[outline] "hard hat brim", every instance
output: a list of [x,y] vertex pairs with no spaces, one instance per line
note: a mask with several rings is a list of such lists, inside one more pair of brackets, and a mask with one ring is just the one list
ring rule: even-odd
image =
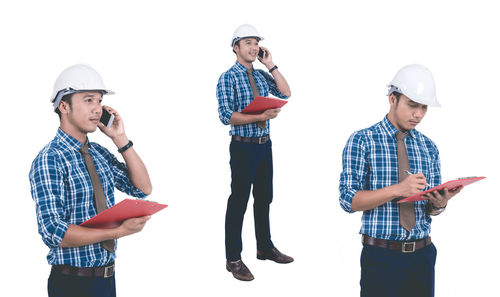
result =
[[259,43],[262,40],[264,40],[264,37],[260,36],[240,36],[242,37],[238,37],[234,38],[231,44],[232,49],[233,48],[236,42],[237,42],[243,39],[248,38],[254,38],[258,39]]
[[101,89],[95,90],[97,89],[87,90],[77,90],[70,89],[66,90],[61,90],[57,92],[55,96],[53,96],[50,100],[51,103],[53,103],[54,110],[58,108],[60,102],[64,96],[71,94],[85,92],[101,92],[103,96],[104,95],[114,95],[115,93],[114,91],[107,89],[105,90]]

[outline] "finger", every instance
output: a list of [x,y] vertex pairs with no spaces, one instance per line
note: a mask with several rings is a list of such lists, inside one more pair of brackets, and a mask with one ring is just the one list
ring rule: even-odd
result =
[[439,191],[433,191],[428,193],[437,199],[440,199],[438,198],[442,195],[440,195]]
[[443,196],[445,196],[445,197],[449,195],[449,191],[448,188],[444,188],[443,191]]
[[106,127],[105,127],[103,123],[99,121],[97,124],[97,126],[103,133],[105,128],[106,129],[108,128]]
[[465,187],[463,185],[459,186],[460,187],[454,189],[450,191],[450,193],[455,194],[457,194]]
[[429,201],[433,203],[435,205],[437,205],[439,202],[436,198],[430,195],[427,196],[427,197]]
[[144,223],[148,221],[151,217],[152,216],[145,216],[137,218],[140,219],[141,223]]
[[108,106],[103,106],[109,113],[114,115],[116,120],[117,116],[118,118],[119,116],[118,112],[114,109]]
[[416,175],[414,175],[415,179],[422,182],[426,182],[424,181],[426,180],[424,176]]

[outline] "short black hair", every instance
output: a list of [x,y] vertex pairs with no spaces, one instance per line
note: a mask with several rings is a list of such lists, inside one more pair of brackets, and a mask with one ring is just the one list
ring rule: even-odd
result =
[[395,91],[390,94],[394,95],[397,101],[396,106],[398,105],[400,98],[402,94],[398,92]]
[[[72,95],[74,94],[67,94],[62,97],[61,101],[67,102],[70,108],[71,108],[72,104]],[[59,118],[60,120],[61,118],[61,113],[58,107],[59,106],[57,106],[54,111],[54,112],[58,114]]]

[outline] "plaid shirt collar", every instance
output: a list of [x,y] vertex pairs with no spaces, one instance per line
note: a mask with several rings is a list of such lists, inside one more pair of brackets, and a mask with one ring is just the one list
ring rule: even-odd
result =
[[[381,120],[381,125],[384,129],[389,135],[393,135],[395,138],[396,133],[400,131],[396,128],[394,126],[388,119],[386,115],[382,121]],[[413,138],[415,137],[415,129],[409,131],[407,131],[409,135]]]
[[[238,72],[245,72],[246,74],[247,68],[237,61],[236,61],[235,65],[233,67],[234,70]],[[253,67],[253,64],[252,66],[252,72],[254,72],[255,71]]]
[[[62,130],[63,129],[59,128],[56,134],[56,138],[61,145],[63,147],[69,150],[74,150],[78,152],[79,152],[81,147],[82,147],[82,143],[78,141],[78,140]],[[86,142],[89,146],[89,149],[91,146],[87,136],[86,141]]]

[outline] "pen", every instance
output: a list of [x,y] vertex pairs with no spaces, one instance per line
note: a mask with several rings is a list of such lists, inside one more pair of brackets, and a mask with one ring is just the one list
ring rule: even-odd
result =
[[[407,170],[405,170],[405,173],[408,175],[412,175],[412,173]],[[430,188],[432,187],[427,183],[426,182],[426,186]]]

